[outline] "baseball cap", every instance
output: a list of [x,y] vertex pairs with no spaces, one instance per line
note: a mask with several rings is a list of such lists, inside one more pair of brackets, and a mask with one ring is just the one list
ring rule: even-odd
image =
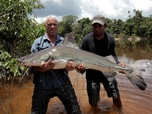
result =
[[102,25],[106,24],[106,20],[104,16],[100,15],[95,15],[97,16],[94,16],[92,20],[92,24],[97,23],[101,24]]

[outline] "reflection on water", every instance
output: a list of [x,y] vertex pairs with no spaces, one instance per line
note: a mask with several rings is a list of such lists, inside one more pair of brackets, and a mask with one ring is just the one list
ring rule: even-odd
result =
[[[132,84],[125,75],[119,73],[116,77],[118,84],[119,90],[120,92],[123,105],[123,110],[124,114],[152,114],[152,107],[151,109],[152,104],[151,99],[152,101],[152,60],[144,59],[145,54],[142,59],[139,53],[136,55],[140,57],[140,61],[136,56],[135,59],[129,59],[132,57],[126,56],[125,57],[123,53],[122,55],[124,56],[119,56],[120,61],[124,62],[128,64],[133,65],[137,67],[142,67],[146,69],[145,73],[144,71],[143,73],[143,77],[146,83],[147,83],[147,87],[145,91],[142,91],[134,87]],[[33,90],[33,85],[31,80],[28,82],[23,82],[19,85],[14,85],[11,89],[10,85],[5,85],[1,87],[0,88],[0,114],[30,114],[31,103],[31,99]],[[98,107],[96,109],[92,109],[88,102],[88,99],[86,89],[86,83],[85,76],[78,73],[74,71],[73,71],[69,73],[69,76],[75,89],[76,94],[83,114],[119,114],[117,109],[114,105],[113,107],[112,99],[107,97],[106,93],[101,84],[101,89],[100,93],[101,99],[98,103]],[[48,106],[48,110],[47,114],[66,114],[63,106],[59,99],[55,97],[55,98],[51,99]]]
[[116,52],[118,56],[122,56],[127,57],[128,61],[129,60],[133,58],[134,60],[138,60],[145,59],[152,60],[152,52],[151,54],[152,47],[131,47],[123,46],[125,47],[121,46],[123,47],[118,47],[116,48]]

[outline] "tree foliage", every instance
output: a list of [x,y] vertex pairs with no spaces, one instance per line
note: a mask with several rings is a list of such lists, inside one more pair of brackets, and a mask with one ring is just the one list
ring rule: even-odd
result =
[[72,26],[72,30],[76,39],[77,43],[80,43],[82,38],[88,33],[91,32],[92,28],[91,30],[92,26],[91,25],[91,20],[88,18],[84,18],[79,20]]
[[[134,16],[131,17],[130,12],[132,11],[128,11],[129,16],[128,16],[129,18],[124,21],[120,19],[112,19],[106,18],[108,25],[107,32],[109,32],[116,37],[118,37],[124,39],[128,38],[129,37],[138,37],[145,38],[149,40],[151,40],[152,36],[152,14],[150,17],[146,17],[142,16],[142,11],[136,10],[135,9],[133,10]],[[86,18],[78,19],[73,16],[70,15],[68,16],[63,17],[63,19],[60,23],[59,28],[60,26],[59,33],[63,36],[68,33],[73,32],[76,39],[77,43],[80,43],[82,38],[89,32],[92,30],[92,27],[91,22],[93,21],[88,18]]]
[[1,0],[0,5],[1,9],[0,10],[0,51],[1,49],[0,56],[0,70],[3,75],[2,68],[4,72],[5,71],[12,72],[14,76],[19,74],[20,71],[19,71],[16,59],[16,57],[22,56],[21,55],[29,53],[31,45],[31,44],[35,38],[36,37],[43,31],[41,28],[36,28],[39,27],[39,26],[34,19],[30,18],[33,9],[37,8],[39,9],[44,7],[39,3],[39,1],[37,0]]
[[59,27],[58,31],[60,35],[64,36],[68,33],[72,32],[72,27],[74,24],[78,19],[78,17],[73,15],[67,15],[69,16],[65,16],[63,17],[61,22],[59,22]]
[[0,47],[2,48],[9,53],[14,56],[15,56],[17,51],[18,53],[20,48],[25,48],[24,50],[26,51],[26,49],[31,43],[33,41],[32,39],[36,37],[35,31],[36,23],[33,19],[29,18],[29,16],[32,12],[32,9],[35,8],[40,8],[43,6],[39,4],[38,0],[1,0],[0,7],[1,7],[0,14],[0,42],[2,46]]

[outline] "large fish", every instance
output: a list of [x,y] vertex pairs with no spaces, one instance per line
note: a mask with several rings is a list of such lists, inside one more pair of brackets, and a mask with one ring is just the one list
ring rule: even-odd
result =
[[104,57],[94,54],[90,52],[84,51],[70,46],[64,45],[59,45],[52,48],[48,48],[38,52],[27,55],[23,57],[17,59],[20,63],[21,64],[27,66],[40,66],[46,61],[51,60],[55,65],[53,69],[61,69],[65,68],[65,65],[69,60],[74,62],[75,65],[82,63],[86,68],[87,69],[92,69],[101,71],[106,72],[123,72],[132,83],[134,86],[142,90],[145,90],[146,86],[147,86],[143,78],[142,77],[142,70],[129,67],[130,66],[123,67],[115,63]]

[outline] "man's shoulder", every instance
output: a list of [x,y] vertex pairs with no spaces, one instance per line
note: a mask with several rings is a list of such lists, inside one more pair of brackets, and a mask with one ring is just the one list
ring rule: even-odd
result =
[[57,37],[58,40],[64,40],[64,38],[58,34]]
[[38,43],[45,39],[45,35],[43,35],[41,36],[37,38],[36,38],[34,42],[37,42]]
[[89,37],[87,38],[93,37],[93,32],[89,32],[91,33],[86,34],[84,38]]
[[93,32],[92,32],[88,33],[88,34],[84,36],[83,40],[89,40],[93,38]]
[[109,33],[105,32],[106,35],[108,39],[111,43],[114,42],[115,42],[114,36]]
[[114,36],[112,34],[105,32],[108,38],[110,38],[114,39]]
[[58,44],[62,44],[65,40],[64,37],[63,37],[59,35],[57,35],[56,43]]

